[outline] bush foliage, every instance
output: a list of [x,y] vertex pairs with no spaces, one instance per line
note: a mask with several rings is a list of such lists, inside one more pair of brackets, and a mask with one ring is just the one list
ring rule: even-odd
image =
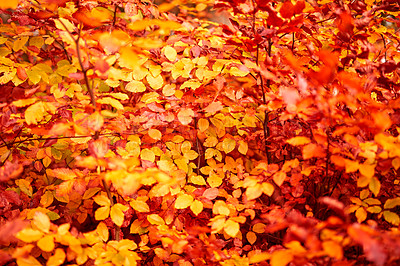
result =
[[193,1],[177,0],[155,4],[149,0],[9,0],[0,2],[2,22],[0,26],[0,188],[0,265],[248,265],[398,265],[400,258],[399,212],[400,208],[400,105],[399,0],[302,0],[298,1],[246,0]]

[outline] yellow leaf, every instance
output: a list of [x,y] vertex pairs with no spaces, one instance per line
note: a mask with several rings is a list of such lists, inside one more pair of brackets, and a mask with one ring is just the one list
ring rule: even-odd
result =
[[148,74],[146,77],[146,79],[150,86],[155,90],[157,90],[161,88],[164,84],[164,80],[162,76],[160,74],[155,77],[154,78],[152,74]]
[[181,91],[182,90],[186,88],[192,88],[190,89],[194,90],[198,88],[203,84],[197,81],[185,81],[180,87]]
[[92,198],[95,194],[101,190],[99,187],[95,187],[87,189],[82,197],[82,199],[88,199]]
[[105,98],[97,99],[97,103],[102,104],[108,104],[117,109],[120,110],[124,109],[123,105],[116,99],[109,97],[103,97]]
[[224,227],[224,232],[229,236],[233,238],[234,237],[239,233],[240,228],[239,223],[236,222],[230,219],[229,219],[225,222]]
[[248,233],[247,231],[246,238],[251,245],[255,243],[257,239],[257,237],[255,233],[251,231],[249,231]]
[[206,185],[206,182],[202,176],[198,175],[194,175],[190,177],[190,182],[196,185]]
[[33,97],[34,98],[23,99],[12,102],[12,104],[16,106],[17,107],[24,107],[32,104],[36,102],[37,100],[37,98]]
[[111,203],[107,196],[103,195],[98,195],[93,198],[96,203],[101,206],[110,206],[111,204]]
[[164,49],[164,53],[167,59],[172,62],[176,60],[177,54],[176,50],[170,46],[166,46]]
[[32,70],[27,70],[26,73],[28,77],[29,80],[34,84],[36,84],[40,82],[41,78],[40,72],[39,71],[35,69],[30,69]]
[[25,45],[29,39],[29,37],[28,36],[24,36],[19,38],[15,41],[14,41],[13,45],[13,49],[14,51],[18,51],[22,49]]
[[222,143],[222,147],[224,152],[227,154],[234,150],[236,146],[236,144],[235,140],[229,138],[225,138]]
[[127,206],[123,205],[119,203],[117,203],[111,207],[110,216],[113,222],[118,226],[122,226],[122,224],[124,220],[124,214],[123,212],[128,210],[130,208]]
[[195,115],[192,109],[181,109],[178,113],[177,115],[178,119],[181,123],[183,125],[187,125],[192,122],[192,117]]
[[202,132],[203,132],[208,129],[209,125],[209,124],[208,120],[204,119],[205,118],[200,118],[198,121],[198,127],[201,133]]
[[55,266],[62,265],[64,263],[66,256],[66,255],[63,249],[59,248],[57,248],[54,255],[49,258],[46,264],[48,266]]
[[267,182],[263,182],[261,186],[262,186],[262,192],[271,197],[274,192],[274,187],[271,183]]
[[230,74],[234,76],[244,77],[245,76],[250,72],[248,71],[243,71],[236,67],[231,67],[229,71]]
[[54,237],[50,235],[46,235],[37,242],[37,246],[42,250],[46,252],[50,252],[54,249],[55,245],[54,241]]
[[140,158],[143,160],[148,160],[146,161],[154,162],[155,160],[155,155],[153,151],[149,149],[145,148],[146,149],[141,150],[140,154]]
[[15,76],[17,72],[16,69],[9,69],[9,71],[3,72],[3,74],[0,78],[0,84],[5,84],[12,80]]
[[131,207],[135,210],[139,212],[149,212],[150,210],[150,209],[147,203],[143,201],[139,200],[132,200],[130,203]]
[[36,124],[43,119],[43,118],[45,114],[45,109],[43,103],[44,102],[36,102],[36,103],[28,107],[25,111],[25,120],[28,125],[32,124]]
[[298,137],[294,137],[286,141],[288,143],[294,146],[304,145],[310,143],[311,141],[308,137],[300,136],[296,136]]
[[257,185],[253,186],[247,188],[245,193],[247,198],[247,200],[252,200],[257,198],[261,196],[262,192],[263,192],[260,184],[255,184]]
[[157,140],[161,140],[162,136],[161,132],[159,130],[151,128],[150,130],[149,128],[148,134],[151,138]]
[[171,30],[179,29],[183,26],[177,22],[169,20],[170,21],[165,21],[157,19],[142,19],[144,20],[139,20],[135,22],[128,25],[128,28],[132,30],[139,31],[145,30],[147,27],[156,25],[160,27],[160,28],[164,33],[168,35]]
[[273,177],[274,182],[279,186],[281,186],[285,180],[286,178],[286,173],[281,171],[280,171],[276,173],[275,173]]
[[400,223],[400,219],[399,215],[393,212],[389,211],[384,211],[383,214],[385,220],[390,223],[396,226],[398,226]]
[[396,197],[396,198],[389,199],[385,202],[384,207],[386,209],[390,209],[400,205],[400,197]]
[[108,218],[110,213],[110,206],[103,206],[105,207],[101,207],[96,210],[95,215],[95,219],[98,220],[104,220]]
[[136,92],[134,93],[142,92],[146,91],[146,86],[140,81],[133,80],[126,84],[126,86],[125,89],[130,92]]
[[33,191],[33,189],[29,181],[24,179],[18,179],[15,181],[18,186],[22,192],[23,192],[30,197],[32,197]]
[[240,139],[239,144],[238,150],[241,154],[246,155],[248,150],[248,146],[247,142],[241,140]]
[[17,233],[16,237],[21,240],[27,243],[29,243],[37,241],[42,238],[43,234],[41,231],[29,228],[25,228],[23,229]]
[[370,189],[373,194],[374,192],[375,197],[379,194],[381,186],[381,184],[379,180],[375,177],[372,177],[372,178],[369,183],[369,189]]
[[45,208],[49,206],[53,203],[54,197],[52,192],[50,191],[46,191],[41,197],[40,204],[43,206],[41,207],[45,207]]
[[373,164],[374,165],[366,164],[362,164],[361,166],[360,164],[359,170],[361,174],[369,178],[373,177],[375,173],[375,166],[377,165]]
[[289,250],[279,250],[274,252],[273,251],[270,262],[271,266],[285,266],[293,260],[293,255],[291,251]]
[[155,214],[151,214],[147,216],[147,219],[151,224],[156,225],[164,225],[165,223],[165,222],[159,215]]
[[207,181],[211,188],[216,188],[220,186],[222,184],[223,180],[221,177],[216,174],[214,174],[210,175],[207,179]]
[[168,97],[174,95],[176,90],[176,85],[174,84],[167,84],[163,87],[162,91],[163,95]]
[[100,222],[97,227],[96,230],[97,233],[100,237],[102,241],[106,242],[108,240],[109,236],[109,231],[107,226],[104,222]]
[[45,213],[41,212],[36,212],[34,215],[32,223],[40,230],[45,233],[48,233],[50,228],[50,220],[48,216]]
[[195,200],[194,200],[192,204],[191,203],[190,208],[192,211],[196,216],[202,212],[203,208],[203,203],[201,201]]
[[360,223],[364,221],[367,217],[367,213],[364,208],[361,207],[357,209],[355,213],[355,214],[357,218],[358,223]]
[[17,258],[17,265],[20,266],[41,266],[43,265],[32,256],[27,256],[29,257],[21,257]]
[[16,9],[18,5],[19,0],[9,0],[5,1],[0,1],[0,9]]
[[183,194],[179,196],[178,196],[175,202],[175,208],[178,209],[184,209],[190,206],[192,203],[194,199],[193,198],[191,195]]

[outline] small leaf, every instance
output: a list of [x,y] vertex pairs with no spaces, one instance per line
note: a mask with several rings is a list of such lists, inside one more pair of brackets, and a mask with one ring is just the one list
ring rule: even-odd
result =
[[97,234],[100,236],[101,240],[105,242],[108,241],[109,235],[109,230],[107,226],[104,222],[100,222],[97,227],[96,230]]
[[196,216],[202,212],[203,208],[203,203],[201,201],[195,200],[194,200],[192,204],[191,203],[190,208],[192,211]]
[[281,186],[285,180],[287,175],[286,174],[285,172],[280,171],[276,173],[275,173],[273,177],[274,182],[279,186]]
[[257,198],[261,196],[263,191],[262,192],[262,188],[260,184],[255,184],[257,185],[253,186],[247,188],[245,193],[247,198],[247,200],[252,200]]
[[201,133],[202,132],[203,132],[207,130],[209,126],[209,124],[208,120],[204,119],[205,118],[200,118],[198,121],[198,127]]
[[308,144],[312,141],[307,137],[302,136],[298,136],[287,140],[286,142],[290,144],[291,145],[296,146]]
[[42,250],[46,252],[50,252],[54,249],[55,245],[54,241],[54,237],[50,235],[46,235],[37,242],[37,246]]
[[168,60],[172,62],[176,60],[177,54],[176,50],[170,46],[166,46],[164,49],[164,54]]
[[234,150],[236,146],[236,144],[235,140],[229,138],[225,138],[222,143],[222,147],[224,152],[227,154]]
[[110,206],[111,204],[111,203],[107,196],[103,195],[98,195],[93,198],[93,199],[98,205],[103,206]]
[[151,138],[157,140],[161,140],[162,136],[161,132],[159,130],[151,128],[150,130],[149,128],[148,134]]
[[209,114],[214,114],[219,111],[223,109],[223,104],[222,106],[221,102],[217,101],[215,102],[213,102],[210,104],[205,108],[204,109],[205,112]]
[[248,146],[247,142],[241,140],[240,139],[239,144],[238,150],[241,154],[246,155],[248,150]]
[[369,189],[374,193],[375,197],[379,194],[381,186],[381,185],[380,181],[375,177],[372,177],[372,178],[369,183]]
[[42,102],[36,102],[36,103],[28,107],[25,111],[25,120],[28,125],[32,124],[36,124],[43,119],[44,116],[46,112],[44,106]]
[[192,203],[194,199],[193,198],[191,195],[183,194],[179,196],[178,196],[175,202],[175,208],[178,209],[184,209],[190,206]]
[[239,233],[240,228],[239,223],[236,222],[230,219],[229,219],[225,222],[224,227],[224,232],[229,236],[233,238],[234,237]]
[[254,232],[250,231],[248,233],[247,231],[246,238],[251,245],[252,245],[256,242],[257,238],[256,234]]
[[135,210],[139,212],[149,212],[150,210],[150,209],[147,203],[143,201],[139,200],[132,200],[130,203],[131,207]]
[[108,218],[110,213],[110,206],[106,206],[98,208],[95,212],[95,219],[98,220],[104,220]]
[[13,50],[16,52],[22,49],[25,45],[29,39],[29,37],[27,36],[23,36],[19,38],[15,41],[14,40],[13,46]]
[[55,266],[62,265],[64,263],[66,256],[66,255],[63,249],[59,248],[57,248],[54,255],[49,258],[46,264],[48,266]]
[[122,226],[124,219],[124,214],[123,212],[128,210],[129,208],[129,207],[119,203],[117,203],[111,207],[110,216],[113,222],[118,226]]
[[395,197],[397,198],[389,199],[385,202],[384,207],[386,209],[390,209],[400,205],[400,197]]
[[146,77],[146,79],[150,86],[155,90],[161,89],[164,84],[164,80],[162,76],[160,74],[155,77],[153,77],[153,75],[149,73]]
[[181,123],[183,125],[187,125],[191,123],[192,121],[192,117],[195,115],[192,109],[181,109],[178,113],[177,115],[178,119]]
[[146,91],[146,86],[140,81],[133,80],[126,84],[126,86],[125,89],[130,92],[133,92],[137,93]]
[[16,237],[21,240],[27,243],[29,243],[37,241],[43,237],[43,233],[41,231],[29,228],[25,228],[23,229],[17,233]]
[[383,214],[385,220],[390,223],[396,226],[398,226],[400,223],[400,219],[399,215],[393,212],[389,211],[384,211]]
[[140,158],[143,160],[148,160],[146,161],[154,162],[155,160],[155,155],[153,151],[149,149],[145,148],[146,149],[141,150],[140,154]]
[[115,108],[119,110],[123,110],[124,108],[122,104],[116,99],[109,97],[103,97],[105,98],[97,99],[97,103],[102,104],[108,104]]
[[151,214],[147,216],[147,220],[152,224],[155,225],[164,225],[165,223],[165,221],[157,214]]
[[33,218],[33,222],[32,223],[40,230],[45,233],[48,233],[50,228],[50,221],[49,217],[45,214],[41,212],[36,212]]
[[263,182],[261,186],[262,186],[262,192],[271,197],[274,192],[275,188],[274,187],[271,183],[267,182]]
[[93,187],[95,188],[89,188],[89,189],[85,191],[84,196],[83,194],[82,199],[88,199],[92,198],[95,194],[101,190],[101,188],[97,187]]
[[357,209],[355,213],[356,217],[357,217],[357,221],[360,223],[364,221],[365,221],[365,220],[367,217],[367,213],[364,208],[361,207]]

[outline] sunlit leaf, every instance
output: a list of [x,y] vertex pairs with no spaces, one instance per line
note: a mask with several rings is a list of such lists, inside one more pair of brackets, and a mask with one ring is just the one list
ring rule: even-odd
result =
[[110,206],[105,206],[98,208],[95,212],[95,219],[98,220],[104,220],[109,217],[110,211]]
[[194,199],[191,195],[185,194],[183,194],[178,196],[175,202],[175,208],[178,209],[184,209],[190,206],[192,203]]
[[143,160],[148,160],[146,161],[154,162],[155,160],[155,154],[152,150],[148,149],[145,149],[141,150],[140,154],[140,158]]
[[105,97],[100,99],[99,100],[98,98],[97,103],[102,104],[108,104],[115,108],[119,110],[123,110],[124,108],[124,106],[116,99],[109,97]]
[[391,209],[395,207],[400,205],[400,197],[396,197],[396,198],[387,199],[384,205],[384,208],[387,209]]
[[380,191],[381,185],[380,181],[375,177],[372,177],[372,178],[369,183],[369,188],[371,191],[376,196],[378,195]]
[[135,210],[139,212],[149,212],[150,210],[150,209],[147,203],[143,201],[139,200],[132,200],[130,203],[131,207]]
[[29,243],[37,241],[43,237],[43,233],[41,231],[29,228],[25,228],[23,229],[16,234],[17,238],[27,243]]
[[58,247],[55,251],[54,255],[53,255],[50,257],[49,258],[46,264],[46,265],[51,266],[55,266],[62,265],[64,262],[66,258],[66,255],[63,249],[59,248]]
[[176,57],[177,57],[177,53],[175,49],[170,46],[166,46],[164,49],[164,54],[168,60],[172,62],[175,61]]
[[159,215],[155,214],[151,214],[147,216],[147,220],[152,224],[155,225],[164,225],[165,223],[164,219],[162,219]]
[[157,129],[155,129],[151,128],[150,130],[149,128],[148,134],[151,138],[157,140],[161,140],[162,136],[161,132]]
[[19,1],[17,0],[10,0],[8,1],[1,1],[0,4],[0,9],[8,9],[8,8],[12,9],[16,9],[18,5]]
[[294,137],[287,140],[286,142],[294,146],[303,145],[310,143],[311,141],[308,137],[300,136],[296,136],[298,137]]
[[194,200],[192,204],[191,203],[190,208],[196,216],[202,212],[203,208],[203,204],[202,202],[198,200]]
[[389,211],[384,211],[383,214],[384,219],[388,222],[396,226],[398,226],[400,223],[400,219],[399,215],[393,212]]
[[121,226],[124,220],[124,211],[126,211],[130,208],[127,206],[123,205],[119,203],[117,203],[111,207],[110,216],[112,220],[116,225]]
[[255,233],[251,231],[249,231],[248,233],[247,231],[246,238],[247,240],[251,245],[255,243],[257,239],[257,237]]
[[224,231],[228,236],[232,237],[236,237],[236,236],[239,232],[240,228],[239,223],[236,222],[230,219],[229,219],[225,222],[224,227]]
[[49,217],[45,214],[41,212],[36,212],[33,218],[33,222],[32,223],[40,230],[45,233],[48,233],[50,228],[50,221]]
[[46,252],[50,252],[54,249],[55,245],[54,241],[54,237],[50,235],[46,235],[37,242],[38,247],[42,250]]
[[356,217],[357,217],[357,221],[360,223],[366,220],[367,216],[367,213],[364,208],[361,207],[357,209],[355,213]]
[[291,251],[289,250],[279,250],[274,252],[273,251],[270,262],[271,266],[285,266],[293,260],[293,255]]
[[182,124],[183,125],[187,125],[191,123],[192,121],[193,116],[194,118],[194,113],[192,109],[181,109],[178,113],[177,115],[178,119]]

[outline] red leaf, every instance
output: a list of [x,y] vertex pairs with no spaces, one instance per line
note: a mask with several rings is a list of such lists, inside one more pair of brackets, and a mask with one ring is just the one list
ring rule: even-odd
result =
[[280,9],[279,12],[283,18],[291,18],[294,14],[294,7],[291,1],[292,0],[289,0],[284,3],[283,4]]
[[212,200],[216,198],[218,196],[219,192],[218,188],[208,188],[210,189],[206,189],[203,194],[204,197],[210,200]]
[[23,171],[23,166],[20,164],[16,162],[12,163],[8,161],[6,161],[4,165],[0,169],[0,182],[5,182],[11,179],[17,178]]

